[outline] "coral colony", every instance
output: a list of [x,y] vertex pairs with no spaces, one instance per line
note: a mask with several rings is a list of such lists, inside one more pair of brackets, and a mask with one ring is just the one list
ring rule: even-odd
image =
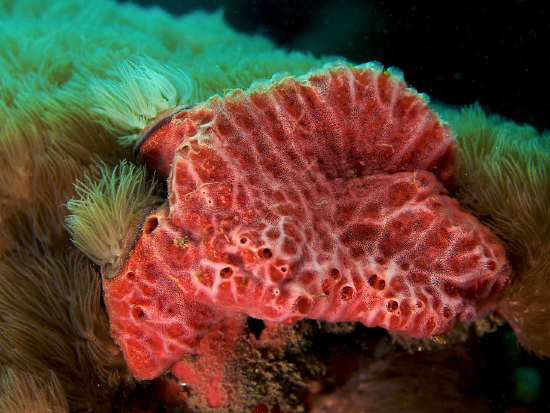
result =
[[496,236],[448,196],[458,167],[455,141],[448,127],[427,106],[427,100],[406,85],[397,71],[385,71],[376,63],[357,66],[337,62],[298,78],[282,75],[254,84],[248,91],[234,90],[223,97],[215,96],[201,104],[174,109],[144,130],[137,138],[135,149],[138,160],[168,182],[168,200],[155,210],[145,208],[119,253],[102,267],[104,295],[113,336],[121,348],[132,373],[138,380],[156,378],[186,354],[196,351],[208,328],[226,318],[242,314],[275,323],[292,323],[305,318],[335,321],[358,321],[367,326],[378,326],[421,339],[450,332],[457,324],[488,315],[500,299],[510,272],[504,251]]
[[[500,411],[526,408],[539,411],[548,405],[541,364],[526,353],[550,358],[550,242],[550,135],[485,112],[477,104],[459,109],[434,103],[407,86],[398,70],[373,63],[357,66],[331,58],[281,50],[265,38],[237,33],[227,25],[222,12],[171,16],[157,8],[146,9],[102,0],[22,0],[0,2],[0,72],[0,411],[99,412],[311,412],[406,411]],[[506,322],[510,323],[496,334],[479,338]]]

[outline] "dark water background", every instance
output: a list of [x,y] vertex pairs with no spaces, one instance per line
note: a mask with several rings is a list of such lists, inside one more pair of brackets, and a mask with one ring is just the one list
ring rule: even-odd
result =
[[498,113],[519,123],[529,123],[541,130],[550,128],[550,1],[507,1],[427,2],[339,0],[154,0],[133,0],[144,6],[156,5],[176,15],[199,9],[212,11],[224,8],[227,22],[237,30],[271,38],[281,47],[294,50],[309,51],[316,55],[329,54],[342,55],[356,64],[376,60],[387,66],[396,66],[404,72],[407,83],[434,99],[457,105],[464,105],[479,101],[486,111]]

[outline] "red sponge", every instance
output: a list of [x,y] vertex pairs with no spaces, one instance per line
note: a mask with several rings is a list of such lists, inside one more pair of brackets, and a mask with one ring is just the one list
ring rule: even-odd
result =
[[273,322],[290,323],[303,318],[321,318],[330,321],[356,321],[421,338],[448,332],[458,323],[488,314],[496,305],[509,272],[503,249],[495,236],[447,195],[457,169],[456,145],[448,128],[428,107],[425,99],[406,86],[402,78],[371,64],[356,67],[345,64],[335,64],[297,79],[282,76],[254,85],[246,92],[238,90],[179,113],[138,145],[139,158],[169,178],[169,203],[149,216],[127,264],[114,280],[104,280],[105,300],[110,316],[112,332],[123,351],[130,367],[137,379],[153,378],[164,371],[185,352],[192,351],[210,324],[238,313]]

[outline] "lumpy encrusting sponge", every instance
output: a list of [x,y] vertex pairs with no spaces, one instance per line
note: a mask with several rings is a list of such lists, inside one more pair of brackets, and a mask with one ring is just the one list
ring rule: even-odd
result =
[[407,88],[402,78],[373,63],[356,67],[338,62],[297,79],[280,74],[268,82],[258,82],[247,91],[236,90],[188,110],[182,110],[137,143],[138,159],[169,180],[168,204],[148,216],[130,258],[113,279],[104,279],[105,302],[110,316],[111,330],[136,378],[143,379],[157,376],[193,347],[211,324],[239,313],[279,323],[291,323],[307,317],[332,321],[359,321],[368,326],[379,326],[420,338],[449,332],[456,324],[488,314],[496,305],[508,276],[508,265],[499,239],[447,195],[457,170],[455,141],[447,125],[428,109],[426,98]]

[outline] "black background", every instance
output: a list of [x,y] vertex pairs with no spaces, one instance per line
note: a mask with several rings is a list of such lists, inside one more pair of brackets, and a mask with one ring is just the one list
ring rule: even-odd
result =
[[404,72],[407,83],[436,100],[455,105],[466,105],[478,101],[486,111],[500,114],[519,123],[529,123],[541,130],[550,129],[549,107],[550,37],[549,5],[544,1],[462,2],[418,2],[398,1],[369,2],[357,0],[266,0],[262,1],[242,0],[189,0],[185,1],[165,0],[135,0],[143,6],[156,5],[177,16],[198,8],[211,11],[223,8],[227,22],[238,31],[270,37],[281,48],[311,52],[317,56],[331,54],[343,56],[355,64],[376,60],[387,66],[396,66]]

